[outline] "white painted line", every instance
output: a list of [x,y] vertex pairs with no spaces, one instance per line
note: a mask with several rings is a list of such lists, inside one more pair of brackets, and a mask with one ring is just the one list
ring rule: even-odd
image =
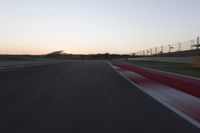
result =
[[143,76],[131,71],[126,71],[120,70],[118,71],[127,77],[133,82],[140,86],[147,91],[151,92],[149,93],[154,93],[158,95],[162,99],[164,100],[173,106],[174,106],[183,112],[195,119],[199,121],[200,119],[200,99],[197,97],[193,96],[189,94],[173,88],[162,84],[149,79]]
[[145,89],[132,81],[127,77],[123,74],[116,70],[110,62],[108,60],[108,63],[113,69],[115,71],[118,73],[132,84],[137,87],[142,91],[149,95],[154,99],[160,103],[165,106],[169,109],[171,110],[186,120],[197,127],[200,128],[200,122],[197,121],[180,110],[176,108],[172,105],[167,102],[165,101],[167,100],[163,100],[164,98],[156,93],[152,91],[147,91],[147,89]]

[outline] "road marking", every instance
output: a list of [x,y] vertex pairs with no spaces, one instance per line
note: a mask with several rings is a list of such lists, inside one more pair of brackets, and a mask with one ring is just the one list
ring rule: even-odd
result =
[[[188,94],[172,88],[162,84],[158,83],[155,82],[148,79],[143,76],[133,72],[125,70],[117,66],[112,65],[108,60],[108,63],[113,69],[115,71],[118,73],[132,84],[137,87],[144,92],[149,95],[157,101],[165,106],[171,110],[176,113],[183,118],[197,127],[200,128],[200,99],[196,97],[192,96]],[[187,108],[189,107],[197,108],[196,109]],[[152,86],[150,87],[155,89],[149,89],[149,86]],[[133,78],[137,79],[137,83],[136,84],[136,80]]]

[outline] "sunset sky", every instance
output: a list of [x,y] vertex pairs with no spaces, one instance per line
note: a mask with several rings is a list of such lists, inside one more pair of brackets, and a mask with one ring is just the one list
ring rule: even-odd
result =
[[0,54],[43,54],[57,50],[65,50],[66,53],[79,53],[84,54],[99,53],[103,53],[107,52],[112,53],[131,53],[140,50],[179,41],[186,41],[194,38],[200,35],[200,0],[0,0]]

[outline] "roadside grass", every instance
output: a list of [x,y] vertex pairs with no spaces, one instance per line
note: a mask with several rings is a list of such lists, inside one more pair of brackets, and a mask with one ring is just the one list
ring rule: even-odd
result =
[[191,64],[183,63],[177,63],[167,62],[151,61],[138,61],[138,60],[136,61],[132,60],[130,61],[131,60],[127,61],[126,62],[142,66],[149,68],[151,68],[163,71],[170,72],[174,73],[179,74],[195,77],[200,78],[200,68],[193,68]]

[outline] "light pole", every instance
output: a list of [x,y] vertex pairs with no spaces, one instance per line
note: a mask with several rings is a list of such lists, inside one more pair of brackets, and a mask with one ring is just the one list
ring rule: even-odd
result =
[[198,36],[197,38],[197,49],[199,49],[200,45],[200,38]]
[[161,54],[163,54],[163,46],[161,46]]
[[181,43],[178,43],[178,51],[181,51]]
[[155,47],[155,54],[157,54],[157,47]]
[[174,48],[170,46],[172,45],[168,45],[169,49],[169,53],[172,51],[170,50]]
[[[192,47],[196,47],[196,49],[199,49],[200,45],[200,38],[198,37],[197,36],[197,40],[196,44],[192,45],[191,46],[191,50],[192,48]],[[193,39],[191,42],[193,43]]]

